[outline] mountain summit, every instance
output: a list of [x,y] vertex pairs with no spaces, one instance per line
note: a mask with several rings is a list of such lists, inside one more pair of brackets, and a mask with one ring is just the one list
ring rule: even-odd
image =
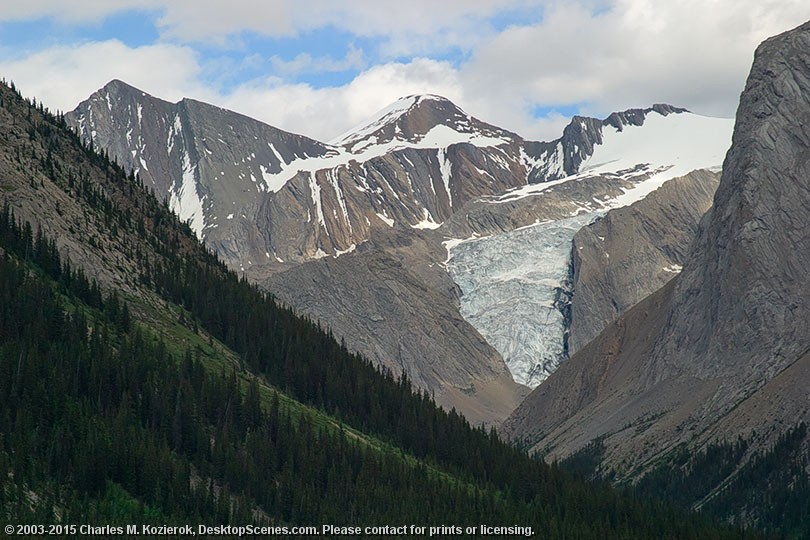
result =
[[[167,198],[171,206],[184,221],[188,220],[198,237],[205,239],[213,229],[224,226],[227,216],[237,214],[264,192],[277,191],[286,182],[288,165],[299,160],[330,155],[337,152],[324,144],[302,136],[285,132],[234,112],[191,99],[185,99],[173,104],[150,95],[119,80],[113,80],[77,106],[75,110],[66,114],[66,121],[75,127],[82,138],[101,148],[128,170],[135,172],[147,186],[153,187],[160,198]],[[223,245],[225,255],[233,248]]]
[[436,227],[468,200],[484,195],[492,195],[526,183],[530,165],[522,139],[469,116],[449,101],[436,96],[412,96],[396,102],[371,123],[343,137],[339,144],[327,144],[275,128],[239,114],[189,99],[173,104],[114,80],[91,96],[65,117],[85,141],[92,141],[167,199],[174,210],[233,267],[249,271],[345,252],[368,240],[372,228],[401,226]]
[[485,123],[467,114],[448,99],[430,94],[405,96],[375,114],[372,121],[361,125],[335,139],[331,143],[342,146],[352,153],[358,153],[371,145],[383,145],[393,143],[408,143],[425,147],[436,147],[465,142],[478,146],[497,145],[520,139],[518,135]]
[[[604,120],[575,116],[560,138],[550,142],[533,142],[474,118],[443,97],[428,94],[404,97],[379,112],[374,119],[327,144],[269,126],[240,114],[190,99],[170,103],[114,79],[65,116],[85,141],[91,141],[169,200],[170,206],[233,267],[250,272],[327,255],[335,256],[367,241],[373,228],[401,226],[435,229],[465,203],[482,196],[500,195],[512,188],[553,180],[577,173],[602,144],[608,130],[620,133],[627,126],[642,126],[650,118],[686,111],[666,105],[614,113]],[[714,126],[700,126],[701,132],[716,133]]]

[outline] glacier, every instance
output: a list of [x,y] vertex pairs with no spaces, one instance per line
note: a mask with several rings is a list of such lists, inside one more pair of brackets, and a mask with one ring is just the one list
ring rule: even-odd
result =
[[533,388],[547,378],[566,357],[566,309],[572,293],[569,273],[572,241],[577,231],[605,213],[590,212],[559,220],[536,224],[492,236],[447,243],[448,255],[447,270],[462,292],[460,312],[503,357],[515,381]]
[[595,145],[593,154],[583,161],[578,173],[556,180],[519,187],[487,200],[491,204],[513,203],[522,198],[540,196],[551,187],[600,175],[631,181],[633,186],[620,188],[623,194],[608,199],[575,201],[579,212],[571,218],[545,222],[483,238],[449,239],[444,242],[448,255],[445,268],[463,293],[460,302],[460,312],[503,357],[515,381],[533,388],[539,385],[566,359],[567,322],[566,308],[573,294],[569,274],[572,240],[577,231],[612,209],[629,205],[645,197],[668,180],[700,168],[719,169],[731,138],[734,120],[684,113],[665,116],[654,112],[648,115],[643,125],[624,125],[621,130],[608,126],[604,127],[602,143]]

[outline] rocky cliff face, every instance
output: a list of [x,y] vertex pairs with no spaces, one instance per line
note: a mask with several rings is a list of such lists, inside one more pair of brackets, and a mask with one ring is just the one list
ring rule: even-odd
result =
[[724,173],[715,198],[715,208],[688,256],[696,262],[685,266],[665,335],[656,351],[657,360],[649,370],[650,383],[672,376],[731,377],[737,386],[759,385],[786,367],[810,347],[810,291],[804,270],[810,261],[810,245],[806,240],[810,171],[810,47],[810,24],[769,40],[759,48],[740,103],[732,147],[727,156]]
[[659,457],[684,442],[694,448],[713,440],[747,438],[757,447],[767,446],[789,426],[809,417],[806,396],[794,390],[808,385],[810,293],[805,269],[810,261],[810,246],[805,239],[810,198],[807,186],[810,175],[810,23],[766,41],[759,47],[739,106],[732,147],[728,152],[712,210],[702,219],[697,236],[684,260],[682,273],[659,291],[639,303],[582,349],[529,397],[505,424],[505,433],[553,456],[566,455],[596,437],[604,437],[607,464],[628,475],[643,471]]
[[525,184],[530,164],[520,137],[474,119],[443,98],[432,96],[405,97],[374,123],[347,135],[338,145],[329,145],[274,128],[238,114],[189,99],[173,104],[157,99],[121,82],[113,80],[66,116],[82,137],[100,147],[164,196],[184,220],[190,220],[193,230],[233,266],[258,275],[265,268],[344,252],[367,240],[375,227],[436,227],[469,199]]
[[573,273],[570,332],[568,341],[569,353],[573,354],[598,335],[604,328],[637,303],[660,288],[678,274],[686,262],[688,249],[697,232],[699,220],[711,206],[720,175],[706,170],[699,170],[682,177],[672,179],[645,198],[627,207],[611,210],[601,219],[579,230],[573,239],[572,258]]
[[114,80],[95,93],[66,116],[68,123],[74,126],[82,138],[103,149],[128,170],[135,172],[147,186],[153,187],[159,198],[168,198],[171,206],[184,221],[189,220],[195,233],[202,238],[212,235],[217,228],[227,226],[229,221],[263,193],[279,189],[284,180],[283,169],[288,162],[314,157],[325,157],[336,151],[328,146],[308,138],[284,132],[247,117],[194,100],[186,99],[174,104],[152,97],[118,80]]

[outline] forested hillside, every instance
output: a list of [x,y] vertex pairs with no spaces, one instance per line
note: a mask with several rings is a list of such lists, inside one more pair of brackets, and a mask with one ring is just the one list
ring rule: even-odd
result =
[[227,270],[155,196],[142,188],[139,180],[80,142],[61,119],[4,84],[0,89],[0,421],[0,518],[5,523],[181,524],[298,526],[331,523],[347,525],[499,525],[532,527],[535,537],[561,538],[737,538],[745,535],[670,507],[579,480],[500,441],[494,432],[471,427],[462,416],[436,407],[430,396],[413,392],[407,378],[395,379],[347,350],[316,325],[279,306],[269,296]]

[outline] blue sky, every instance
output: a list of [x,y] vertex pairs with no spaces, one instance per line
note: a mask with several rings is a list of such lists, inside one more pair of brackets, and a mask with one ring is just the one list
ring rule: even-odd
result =
[[113,78],[119,78],[155,96],[174,101],[189,96],[248,114],[280,128],[327,140],[362,122],[401,95],[425,92],[445,95],[473,115],[532,139],[555,138],[572,114],[604,116],[615,110],[667,102],[707,115],[732,117],[757,44],[768,36],[795,27],[810,18],[810,8],[804,0],[684,0],[669,2],[650,0],[411,0],[406,3],[348,0],[341,2],[324,0],[33,0],[18,6],[5,6],[0,16],[0,76],[15,81],[25,94],[42,99],[51,109],[68,110]]

